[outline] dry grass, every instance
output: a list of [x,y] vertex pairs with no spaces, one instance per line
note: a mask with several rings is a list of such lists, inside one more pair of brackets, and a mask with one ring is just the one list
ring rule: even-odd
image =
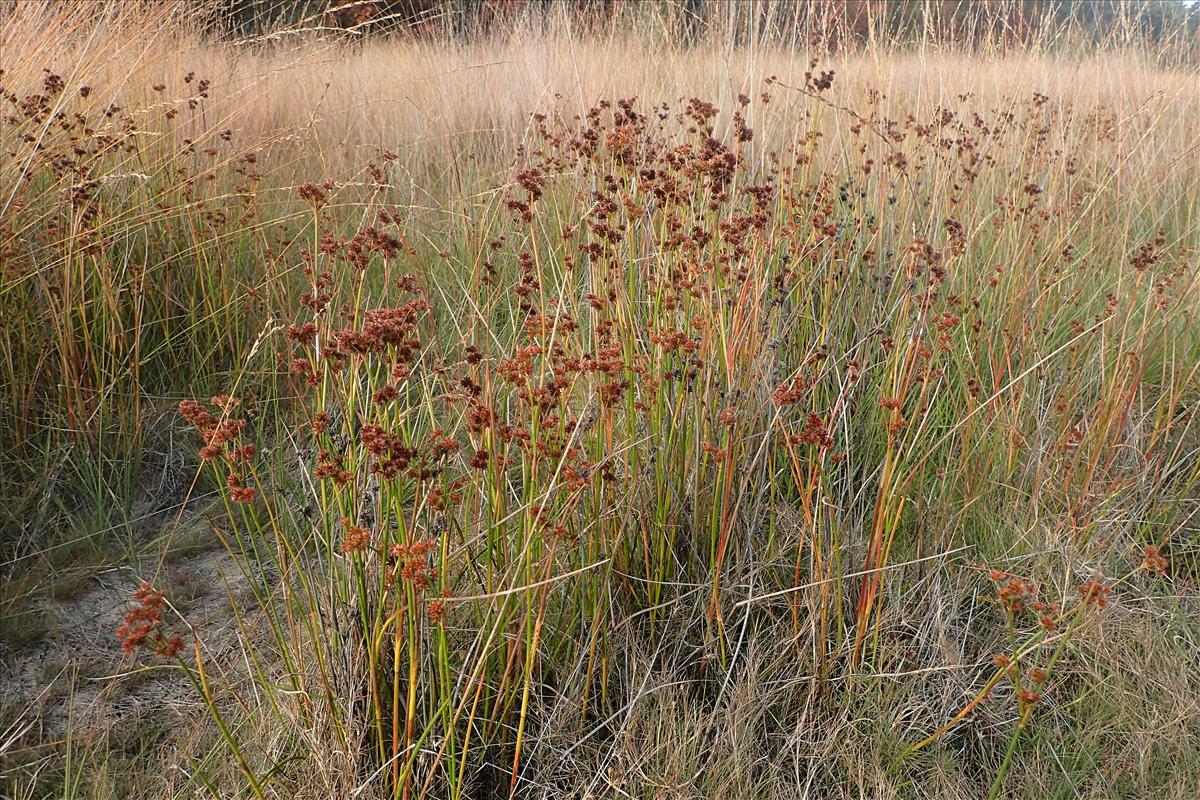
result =
[[[44,67],[93,86],[92,108],[115,102],[151,115],[162,99],[148,87],[194,72],[219,88],[205,107],[205,123],[213,132],[231,126],[244,144],[287,138],[304,146],[286,148],[287,154],[339,176],[354,170],[381,148],[393,149],[419,182],[429,180],[429,155],[458,151],[484,161],[483,169],[505,166],[529,130],[529,113],[583,114],[599,98],[635,97],[674,101],[696,95],[727,109],[739,93],[757,95],[768,75],[793,76],[804,71],[815,50],[784,48],[767,40],[753,47],[686,47],[667,41],[652,27],[613,31],[608,38],[575,38],[562,20],[548,19],[546,29],[523,27],[503,37],[470,42],[327,39],[307,34],[273,36],[264,47],[215,44],[180,22],[181,15],[168,4],[118,6],[111,22],[97,26],[89,4],[64,4],[45,12],[7,15],[2,36],[7,50],[23,56],[7,66],[6,87],[19,92],[38,88]],[[948,44],[916,50],[898,47],[822,56],[822,67],[837,70],[840,99],[858,109],[871,88],[887,95],[882,109],[898,118],[952,104],[958,95],[969,92],[983,106],[1011,103],[1038,91],[1085,114],[1099,105],[1127,115],[1155,100],[1171,104],[1170,122],[1187,119],[1196,101],[1193,70],[1161,68],[1150,54],[1130,50],[1066,53],[1053,49],[965,53]],[[760,132],[776,148],[794,140],[797,128],[793,116],[779,113],[772,127]],[[1175,147],[1192,143],[1182,129],[1177,139],[1153,140],[1173,157],[1184,155]],[[780,95],[776,102],[799,105],[804,101]],[[1162,153],[1138,154],[1136,158],[1159,159]]]

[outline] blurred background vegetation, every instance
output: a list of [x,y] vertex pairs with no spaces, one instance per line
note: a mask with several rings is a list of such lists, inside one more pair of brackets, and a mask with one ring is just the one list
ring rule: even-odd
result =
[[1200,4],[1176,0],[880,0],[759,0],[755,2],[726,2],[722,0],[582,0],[564,3],[560,0],[220,0],[214,5],[208,0],[196,1],[212,11],[212,25],[230,37],[264,36],[287,28],[336,28],[356,35],[454,33],[464,37],[564,12],[577,26],[607,25],[623,17],[644,19],[646,14],[676,18],[684,43],[701,44],[709,27],[727,25],[730,16],[739,17],[744,37],[769,37],[782,29],[803,30],[827,43],[856,47],[877,38],[907,41],[1001,41],[1016,47],[1052,39],[1086,40],[1100,45],[1116,36],[1142,38],[1159,45],[1172,40],[1194,53],[1200,33]]

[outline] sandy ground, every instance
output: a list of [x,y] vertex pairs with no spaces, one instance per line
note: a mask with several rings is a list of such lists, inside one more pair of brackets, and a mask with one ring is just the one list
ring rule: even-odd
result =
[[[180,715],[196,712],[199,698],[184,675],[150,653],[124,654],[114,633],[130,607],[130,595],[145,577],[166,588],[173,607],[197,632],[210,652],[237,646],[228,594],[245,586],[231,556],[214,541],[213,546],[190,547],[184,555],[138,565],[115,567],[98,572],[67,598],[39,597],[30,599],[28,612],[43,619],[47,633],[16,651],[0,651],[0,706],[5,712],[0,725],[0,755],[6,750],[61,742],[69,728],[80,739],[136,733],[141,725],[166,726]],[[190,645],[187,628],[165,612],[170,631],[181,631]]]

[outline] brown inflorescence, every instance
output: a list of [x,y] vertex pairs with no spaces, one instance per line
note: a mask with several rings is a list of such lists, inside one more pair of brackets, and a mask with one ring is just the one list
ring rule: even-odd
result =
[[361,553],[369,548],[371,540],[370,531],[364,527],[351,524],[348,519],[343,518],[342,523],[344,530],[342,541],[338,550],[343,554]]
[[131,654],[144,647],[150,647],[156,655],[167,658],[175,658],[183,649],[185,643],[179,634],[166,635],[162,630],[163,625],[162,612],[165,605],[165,594],[147,582],[143,582],[133,594],[134,606],[125,616],[121,626],[117,629],[116,636],[120,641],[123,652]]

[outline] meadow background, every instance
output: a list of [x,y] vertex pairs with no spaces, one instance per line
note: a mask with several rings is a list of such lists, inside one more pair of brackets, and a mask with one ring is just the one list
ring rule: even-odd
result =
[[1200,456],[1200,16],[1182,3],[239,2],[8,2],[0,6],[0,787],[3,797],[731,797],[1194,797],[1200,784]]

